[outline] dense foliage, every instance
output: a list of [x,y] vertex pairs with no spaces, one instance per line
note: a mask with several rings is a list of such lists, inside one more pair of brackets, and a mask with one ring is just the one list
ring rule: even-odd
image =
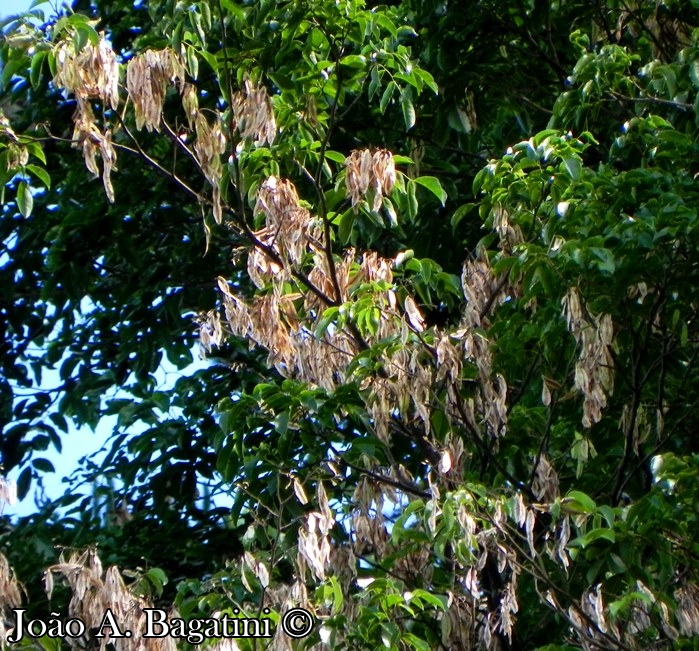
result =
[[[318,620],[311,636],[296,640],[277,630],[272,648],[505,649],[693,648],[699,635],[699,543],[696,538],[699,483],[696,406],[699,399],[698,258],[699,12],[692,2],[395,2],[388,6],[354,0],[207,2],[77,0],[71,10],[47,17],[37,10],[5,24],[1,44],[0,178],[3,189],[0,266],[0,455],[4,474],[21,468],[16,491],[24,498],[52,467],[41,452],[79,444],[88,428],[114,427],[104,456],[86,459],[63,498],[18,521],[5,516],[0,536],[0,638],[20,600],[36,618],[58,607],[95,625],[102,605],[119,602],[120,616],[134,622],[147,604],[172,607],[184,618],[267,613],[276,622],[289,608],[304,607]],[[259,648],[260,641],[238,639],[208,644],[233,649]],[[208,363],[191,370],[198,346]],[[0,500],[11,497],[10,485],[0,479]]]

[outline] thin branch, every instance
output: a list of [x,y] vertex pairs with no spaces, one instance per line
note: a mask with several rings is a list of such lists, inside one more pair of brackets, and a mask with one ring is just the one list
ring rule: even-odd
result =
[[168,178],[186,192],[195,198],[199,203],[210,205],[211,203],[205,196],[194,190],[175,174],[166,169],[159,163],[145,152],[123,121],[122,127],[136,147],[136,149],[119,143],[113,143],[114,147],[137,155],[143,158],[149,165]]
[[324,247],[331,281],[336,297],[338,306],[342,299],[342,291],[337,276],[333,254],[330,222],[327,215],[327,209],[320,181],[326,152],[330,137],[335,126],[335,121],[342,85],[341,69],[338,52],[335,65],[337,86],[334,101],[330,112],[327,131],[325,136],[322,140],[314,182],[319,199],[319,206],[324,229]]
[[538,469],[539,464],[548,444],[553,423],[554,412],[557,405],[558,395],[557,391],[553,396],[549,411],[549,415],[547,421],[546,430],[541,440],[528,482],[528,487],[533,494],[533,485]]
[[458,420],[453,413],[452,418],[457,421],[460,420],[463,427],[470,433],[470,437],[476,445],[484,458],[491,462],[497,471],[514,487],[521,489],[533,501],[536,497],[528,486],[514,476],[504,467],[500,463],[493,452],[493,448],[484,441],[481,437],[477,426],[471,419],[467,413],[457,387],[454,387],[454,392],[459,399],[455,405],[459,415]]
[[426,499],[432,498],[431,492],[419,489],[416,485],[405,484],[384,475],[365,468],[361,467],[346,460],[338,450],[332,444],[328,444],[330,448],[337,457],[337,461],[349,468],[367,476],[379,482],[393,487],[407,493]]
[[176,146],[186,153],[186,154],[199,169],[200,166],[195,154],[186,144],[174,131],[166,121],[163,117],[162,122],[168,135]]
[[[632,472],[629,473],[620,487],[620,493],[622,493],[632,476],[647,464],[665,445],[674,435],[677,430],[684,422],[688,418],[695,413],[696,408],[699,403],[699,397],[697,397],[688,407],[684,414],[666,431],[665,435],[657,443],[638,463]],[[699,348],[696,348],[688,364],[685,375],[685,379],[691,374],[699,357]],[[677,391],[677,395],[682,395],[684,386],[683,384]]]
[[622,491],[622,487],[629,481],[625,474],[632,457],[634,449],[634,434],[638,412],[641,402],[641,395],[649,376],[647,372],[641,379],[640,370],[642,360],[646,357],[653,331],[653,324],[666,299],[662,286],[657,294],[647,319],[643,342],[637,342],[635,337],[633,347],[635,351],[631,361],[632,391],[632,402],[625,434],[625,446],[622,460],[619,466],[612,495],[612,504],[618,504]]
[[648,103],[664,105],[673,107],[683,111],[687,111],[693,109],[693,105],[688,103],[654,97],[632,97],[610,90],[608,94],[618,101],[641,103]]
[[496,287],[491,293],[486,303],[480,312],[479,316],[481,320],[489,313],[496,299],[500,292],[508,281],[508,274],[504,272],[503,276]]

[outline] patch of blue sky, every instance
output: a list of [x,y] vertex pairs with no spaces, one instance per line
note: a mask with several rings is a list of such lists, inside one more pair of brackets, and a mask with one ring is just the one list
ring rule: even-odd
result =
[[[115,434],[126,432],[129,437],[141,434],[150,427],[145,423],[134,423],[125,428],[119,421],[118,414],[101,419],[94,433],[88,426],[77,428],[68,420],[67,432],[60,434],[61,442],[60,449],[52,446],[42,451],[36,451],[35,458],[40,457],[49,461],[56,472],[35,472],[30,493],[22,500],[12,505],[4,505],[2,513],[14,517],[24,517],[34,514],[44,503],[54,501],[80,484],[80,492],[98,488],[99,479],[91,486],[83,481],[89,469],[95,470],[110,451]],[[0,0],[0,23],[31,10],[41,10],[46,17],[56,14],[59,8],[70,3],[55,0]],[[184,369],[179,369],[164,358],[154,375],[158,391],[168,392],[180,377],[191,375],[208,363],[198,357],[199,345],[192,352],[194,361]],[[42,367],[35,377],[33,385],[30,389],[13,386],[16,401],[32,396],[20,394],[57,390],[63,383],[60,376],[60,369],[66,358],[56,361],[53,367]],[[219,497],[215,500],[217,506],[230,502],[230,495],[200,478],[202,493],[208,497]],[[96,307],[86,298],[79,307],[77,318],[85,322]],[[109,395],[103,396],[103,406],[110,400],[129,400],[133,397],[125,390],[115,390]],[[2,243],[0,254],[0,266],[6,264],[14,242],[10,239]],[[7,478],[16,482],[20,473],[28,466],[26,461],[21,467],[15,468],[9,473]],[[26,353],[40,359],[44,351],[39,348]],[[180,416],[172,407],[164,417],[174,419]],[[32,195],[44,190],[32,187]],[[134,7],[144,4],[136,0]],[[115,491],[120,491],[123,487],[114,486]]]
[[45,14],[55,13],[56,9],[62,5],[62,3],[48,0],[44,1],[28,0],[3,0],[0,3],[0,20],[21,14],[32,9],[38,9],[44,11]]

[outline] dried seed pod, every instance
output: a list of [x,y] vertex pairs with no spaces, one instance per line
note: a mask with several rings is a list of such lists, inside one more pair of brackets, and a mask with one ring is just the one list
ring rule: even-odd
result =
[[362,200],[367,199],[371,190],[372,210],[376,212],[380,209],[383,197],[391,193],[395,184],[396,174],[392,153],[385,149],[379,149],[372,153],[368,148],[361,150],[353,150],[345,160],[345,165],[347,169],[346,178],[346,186],[355,210]]
[[97,126],[90,100],[99,99],[116,111],[118,104],[119,65],[109,43],[100,34],[100,40],[96,46],[88,42],[78,53],[73,41],[65,41],[58,46],[56,53],[56,72],[54,83],[66,91],[74,94],[77,100],[77,106],[73,116],[74,125],[73,146],[82,148],[86,167],[96,178],[100,174],[96,159],[98,151],[103,161],[103,171],[102,176],[106,194],[110,202],[114,202],[114,192],[111,181],[111,173],[116,167],[116,154],[111,139],[111,132],[108,128],[103,135]]
[[564,318],[580,349],[580,353],[575,368],[575,386],[584,396],[582,425],[587,428],[601,420],[603,410],[607,404],[607,396],[613,392],[613,375],[614,363],[611,351],[613,339],[613,323],[610,315],[606,314],[592,316],[590,320],[585,316],[577,289],[572,287],[562,300]]
[[211,127],[203,114],[199,113],[196,117],[195,124],[197,139],[194,145],[195,154],[204,175],[213,188],[212,196],[213,212],[216,223],[222,223],[222,212],[221,195],[219,185],[223,172],[223,165],[220,156],[225,152],[227,143],[226,138],[221,128],[221,120],[219,114]]
[[264,86],[256,86],[247,78],[242,89],[233,96],[231,107],[233,114],[235,126],[243,139],[252,139],[256,146],[262,146],[266,143],[271,145],[276,135],[276,125],[271,100]]
[[[127,66],[127,89],[134,106],[137,128],[141,130],[145,126],[148,131],[159,131],[165,97],[168,87],[174,83],[181,83],[185,76],[183,64],[173,50],[168,48],[161,50],[149,50],[131,59]],[[189,113],[187,118],[191,121]]]
[[186,117],[190,128],[194,127],[199,110],[198,98],[196,88],[191,84],[184,84],[182,92],[182,102]]
[[103,171],[102,175],[105,191],[109,201],[113,203],[115,199],[113,187],[111,181],[111,172],[116,169],[116,152],[112,144],[110,129],[103,134],[96,125],[94,115],[88,101],[79,99],[77,107],[73,117],[74,122],[73,147],[82,148],[84,161],[87,169],[96,179],[100,174],[95,155],[99,152],[103,162]]
[[101,33],[97,46],[88,42],[80,51],[76,51],[74,40],[66,40],[59,45],[56,51],[56,73],[53,80],[57,87],[75,95],[79,100],[94,99],[100,99],[114,110],[118,108],[119,98],[118,92],[119,70],[119,65],[110,44],[106,40]]

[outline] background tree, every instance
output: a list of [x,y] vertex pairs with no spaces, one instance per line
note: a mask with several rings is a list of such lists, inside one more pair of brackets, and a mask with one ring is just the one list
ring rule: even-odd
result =
[[[695,321],[697,74],[696,13],[690,3],[429,3],[367,6],[360,2],[221,3],[152,2],[134,9],[119,1],[81,4],[37,27],[23,17],[7,25],[2,50],[3,118],[0,141],[6,200],[2,216],[3,407],[2,462],[6,471],[20,464],[19,494],[51,467],[39,452],[71,442],[67,422],[95,427],[108,414],[119,417],[105,459],[87,463],[64,498],[9,528],[2,542],[37,614],[47,608],[37,577],[65,573],[52,546],[98,545],[101,561],[135,573],[132,592],[176,606],[183,617],[270,608],[275,618],[293,605],[310,609],[320,626],[302,643],[277,634],[274,647],[326,645],[332,648],[683,648],[699,633],[696,524],[697,454],[693,423],[697,390]],[[196,335],[213,363],[160,391],[154,377],[163,357],[181,370],[190,363]],[[71,559],[101,576],[93,553]],[[61,385],[45,387],[46,368],[57,368]]]

